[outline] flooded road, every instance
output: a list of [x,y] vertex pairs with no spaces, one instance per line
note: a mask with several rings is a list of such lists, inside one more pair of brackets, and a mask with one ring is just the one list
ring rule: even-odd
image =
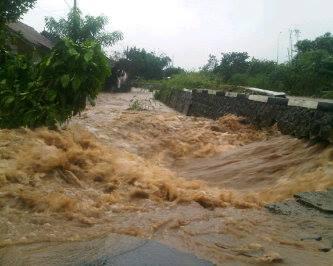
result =
[[[186,117],[153,100],[150,93],[137,90],[126,94],[100,94],[95,107],[90,107],[61,130],[53,131],[44,128],[36,129],[0,130],[0,244],[3,248],[0,252],[0,257],[14,245],[30,243],[74,241],[70,247],[75,247],[75,241],[94,238],[113,233],[117,233],[153,239],[221,265],[246,265],[278,262],[287,265],[332,265],[332,251],[324,252],[319,250],[332,244],[333,236],[332,216],[318,215],[317,211],[308,215],[274,215],[261,207],[268,203],[290,199],[295,192],[323,190],[333,186],[333,146],[314,144],[282,135],[274,128],[259,131],[247,123],[246,119],[228,115],[216,121],[203,118]],[[323,235],[323,241],[312,240],[317,235]]]

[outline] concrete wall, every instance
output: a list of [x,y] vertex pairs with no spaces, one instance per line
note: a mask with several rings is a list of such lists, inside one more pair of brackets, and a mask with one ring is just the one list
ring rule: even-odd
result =
[[299,100],[284,98],[255,95],[247,95],[238,93],[202,90],[175,90],[163,101],[169,106],[187,115],[200,116],[215,119],[227,114],[233,114],[248,118],[249,122],[260,128],[269,127],[276,123],[279,129],[282,133],[292,135],[299,138],[305,138],[333,142],[333,103],[322,102],[313,100]]

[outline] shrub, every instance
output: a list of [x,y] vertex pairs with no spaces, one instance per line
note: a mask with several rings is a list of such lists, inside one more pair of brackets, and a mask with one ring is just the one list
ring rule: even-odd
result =
[[155,81],[149,81],[144,83],[150,85],[151,85],[156,89],[172,88],[179,89],[187,88],[190,89],[198,88],[205,89],[216,89],[220,86],[219,85],[215,78],[213,78],[209,75],[204,73],[198,72],[188,72],[186,73],[178,74],[168,79],[166,79]]
[[247,74],[239,73],[232,75],[229,81],[231,84],[238,85],[247,85],[249,77]]
[[160,101],[165,102],[169,102],[169,98],[170,98],[173,92],[174,91],[178,89],[170,88],[163,88],[165,89],[160,89],[155,91],[154,96],[154,98]]
[[224,84],[214,75],[209,73],[203,72],[188,72],[176,75],[175,75],[168,79],[159,80],[141,81],[138,84],[139,86],[153,90],[168,89],[185,89],[183,88],[192,89],[201,89],[222,90],[235,91],[239,91],[242,89],[237,86]]
[[244,90],[242,87],[231,85],[222,84],[214,75],[206,72],[186,72],[188,73],[179,74],[167,79],[156,81],[151,81],[141,82],[140,85],[151,90],[155,90],[154,97],[159,100],[164,101],[168,101],[168,99],[171,95],[174,90],[185,89],[183,88],[192,89],[204,89],[219,90],[228,91],[243,92]]

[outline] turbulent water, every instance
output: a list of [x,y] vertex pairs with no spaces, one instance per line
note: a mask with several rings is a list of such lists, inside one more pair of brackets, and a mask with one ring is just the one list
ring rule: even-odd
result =
[[[288,199],[296,192],[322,190],[333,187],[333,149],[331,145],[315,144],[281,135],[274,127],[266,130],[255,130],[245,119],[229,115],[216,121],[203,118],[185,117],[152,100],[149,93],[139,91],[127,94],[104,94],[99,97],[96,107],[90,107],[79,117],[74,118],[65,128],[54,131],[43,128],[35,129],[0,130],[0,246],[5,247],[17,244],[47,241],[72,241],[90,238],[113,232],[155,239],[190,252],[219,264],[243,264],[281,261],[293,265],[330,264],[333,255],[317,251],[324,244],[314,241],[300,241],[302,236],[318,234],[321,229],[332,236],[333,226],[330,219],[310,217],[292,217],[274,216],[261,208],[264,204]],[[139,100],[144,110],[136,111],[133,107],[134,100]]]

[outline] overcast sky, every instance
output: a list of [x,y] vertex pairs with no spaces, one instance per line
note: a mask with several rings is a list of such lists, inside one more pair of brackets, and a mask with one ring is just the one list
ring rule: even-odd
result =
[[[327,32],[333,32],[333,0],[77,0],[79,8],[86,14],[95,15],[105,15],[111,20],[107,30],[121,30],[124,34],[124,40],[111,49],[121,51],[128,46],[135,46],[144,48],[169,55],[173,60],[175,65],[189,69],[195,69],[205,64],[209,54],[214,54],[219,56],[221,52],[240,51],[246,51],[252,56],[263,59],[271,59],[276,60],[277,56],[278,38],[280,39],[280,48],[279,52],[281,62],[287,58],[287,49],[289,37],[289,29],[298,29],[302,32],[299,37],[312,39]],[[58,18],[67,14],[69,7],[73,4],[73,0],[38,0],[36,6],[23,17],[23,22],[40,31],[44,29],[44,16],[52,16]]]

